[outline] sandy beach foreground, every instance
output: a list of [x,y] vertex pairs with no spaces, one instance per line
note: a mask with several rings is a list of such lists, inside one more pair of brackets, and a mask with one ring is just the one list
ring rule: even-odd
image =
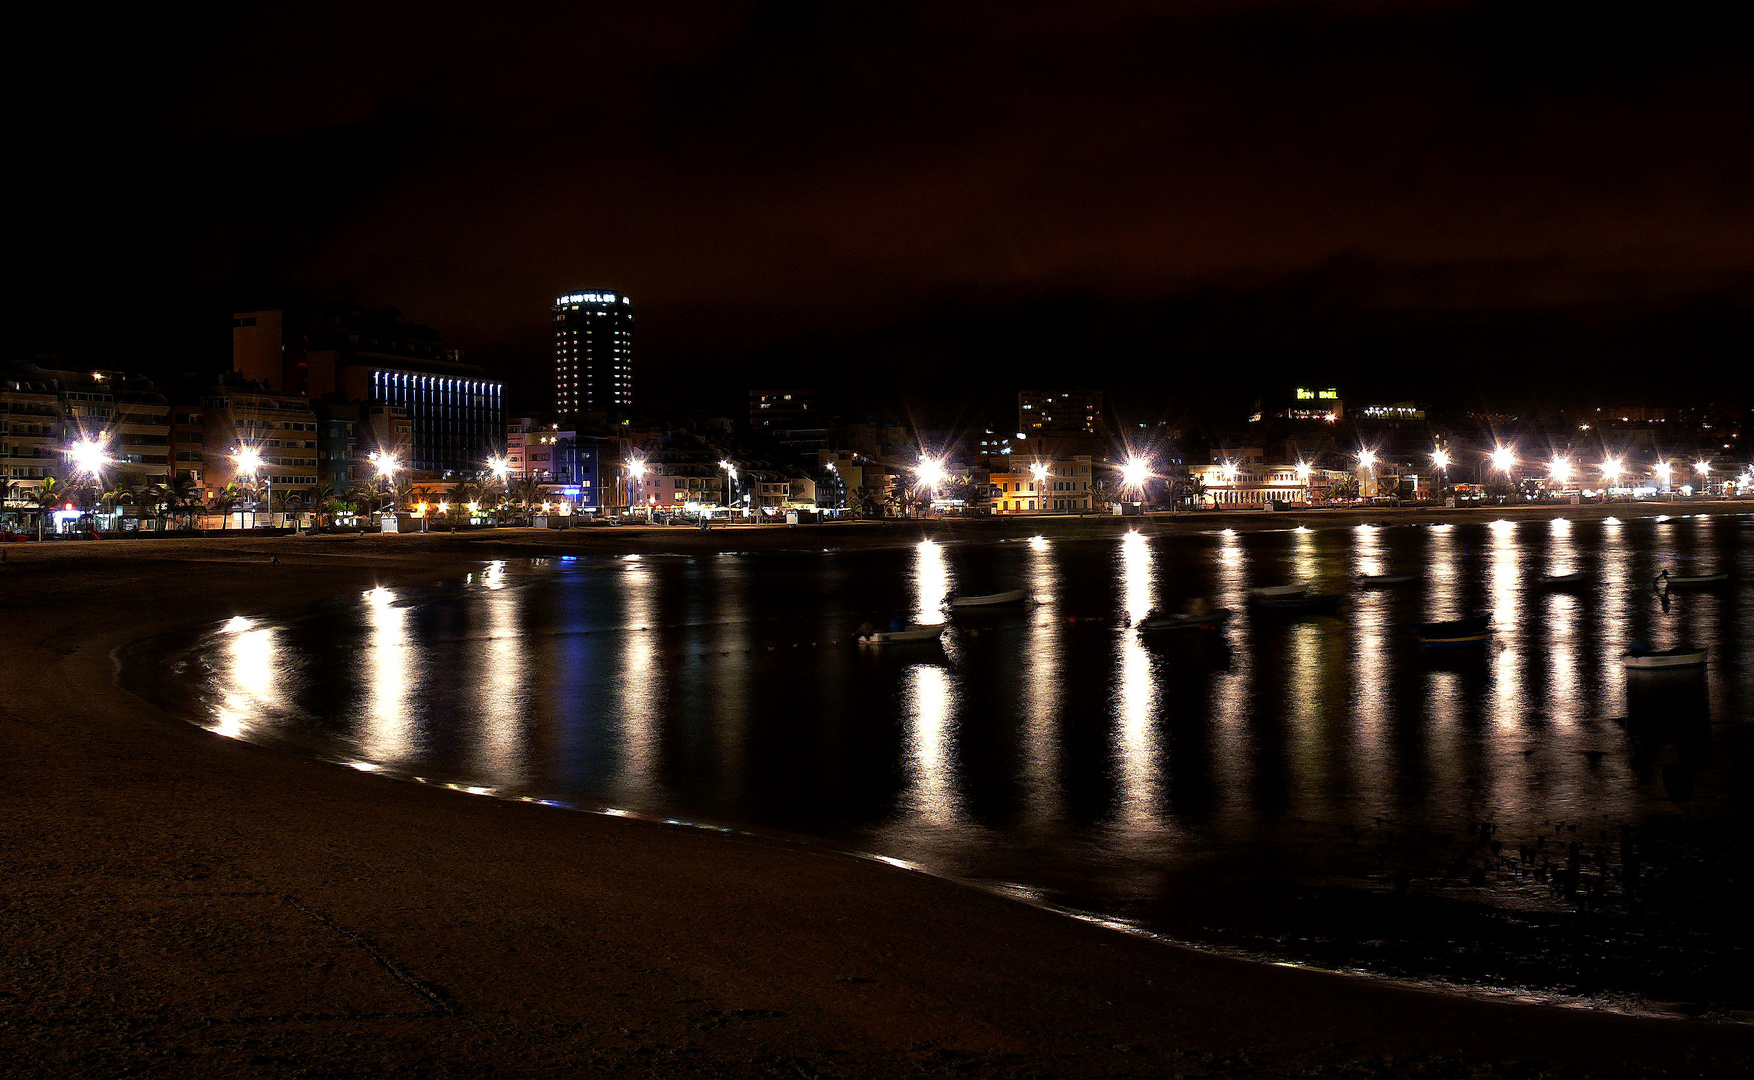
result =
[[[144,636],[243,614],[297,609],[324,595],[452,578],[494,557],[655,550],[697,551],[912,542],[928,526],[860,526],[791,530],[606,529],[404,537],[165,540],[9,546],[0,579],[7,617],[0,694],[0,1073],[8,1076],[644,1075],[757,1076],[1742,1076],[1754,1074],[1754,1027],[1485,1001],[1215,957],[1092,926],[930,877],[800,846],[495,800],[382,778],[225,739],[165,714],[114,686],[112,651]],[[999,537],[1007,532],[946,524],[930,531],[944,539]],[[1653,512],[1745,511],[1723,504]],[[1129,527],[1106,520],[1076,524],[1081,531]]]

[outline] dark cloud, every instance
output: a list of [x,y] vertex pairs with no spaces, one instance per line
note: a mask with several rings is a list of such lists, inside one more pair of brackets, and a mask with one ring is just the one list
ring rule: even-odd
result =
[[129,22],[45,28],[19,62],[25,212],[15,248],[31,270],[10,345],[184,354],[224,348],[224,333],[191,338],[190,328],[230,307],[310,294],[386,299],[533,383],[543,370],[544,298],[565,287],[609,284],[642,305],[642,362],[682,386],[740,386],[752,377],[842,369],[859,359],[1000,383],[1068,367],[1174,394],[1243,357],[1261,379],[1319,363],[1337,379],[1400,379],[1421,393],[1482,373],[1572,379],[1584,353],[1631,379],[1688,353],[1720,382],[1741,379],[1754,281],[1750,67],[1746,39],[1719,5],[1614,8],[1597,4],[1022,4],[793,3],[754,5],[281,5],[137,15]]

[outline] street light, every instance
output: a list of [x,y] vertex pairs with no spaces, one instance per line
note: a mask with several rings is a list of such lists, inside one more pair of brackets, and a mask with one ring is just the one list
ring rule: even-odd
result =
[[1571,476],[1572,470],[1571,463],[1565,458],[1556,456],[1549,464],[1549,474],[1551,478],[1560,484],[1562,489]]
[[[639,459],[630,459],[626,466],[627,486],[626,497],[623,502],[630,510],[633,503],[632,492],[633,482],[638,481],[643,488],[644,479],[649,470],[647,463]],[[649,524],[649,509],[647,519]]]
[[[393,484],[394,475],[402,468],[396,454],[374,451],[370,456],[370,460],[374,466],[378,479],[388,487]],[[393,498],[393,490],[389,492]]]
[[1440,448],[1434,451],[1432,455],[1432,459],[1435,469],[1440,470],[1446,470],[1451,463],[1451,457],[1448,452]]
[[1672,466],[1667,461],[1659,461],[1654,467],[1654,471],[1657,475],[1663,490],[1668,491],[1671,487]]
[[727,483],[724,497],[721,502],[726,506],[728,516],[735,497],[735,482],[738,476],[738,471],[735,465],[727,459],[722,459],[719,463],[720,468],[727,473]]
[[502,456],[490,456],[487,462],[487,468],[502,484],[506,482],[509,476],[510,462]]
[[1709,478],[1712,468],[1709,461],[1701,460],[1695,463],[1695,469],[1699,474],[1701,478],[1701,485],[1702,493],[1709,495]]
[[1300,460],[1296,463],[1295,471],[1300,483],[1305,489],[1304,505],[1308,505],[1310,501],[1310,487],[1313,468],[1305,461]]
[[1499,446],[1491,453],[1491,460],[1494,468],[1505,473],[1507,478],[1516,464],[1517,459],[1513,447]]
[[[89,477],[101,489],[101,470],[111,462],[107,449],[107,440],[102,436],[85,436],[76,441],[66,452],[75,477],[82,475]],[[43,514],[39,514],[39,529]]]
[[1358,454],[1359,464],[1361,468],[1368,469],[1373,469],[1378,460],[1378,455],[1373,451],[1369,449],[1364,449]]
[[1624,469],[1621,459],[1614,457],[1609,457],[1602,462],[1601,471],[1604,481],[1611,485],[1622,476]]
[[[257,448],[244,446],[239,448],[233,455],[236,466],[236,472],[241,475],[246,475],[253,479],[258,479],[263,462],[262,456]],[[272,514],[271,497],[271,480],[264,483],[264,494],[270,506],[270,511]]]

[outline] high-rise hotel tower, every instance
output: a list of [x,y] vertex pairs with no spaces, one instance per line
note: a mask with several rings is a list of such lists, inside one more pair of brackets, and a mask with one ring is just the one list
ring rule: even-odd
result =
[[584,291],[557,297],[553,308],[556,372],[556,413],[568,418],[587,413],[619,412],[631,409],[633,401],[632,347],[634,323],[633,307],[629,298],[613,291]]

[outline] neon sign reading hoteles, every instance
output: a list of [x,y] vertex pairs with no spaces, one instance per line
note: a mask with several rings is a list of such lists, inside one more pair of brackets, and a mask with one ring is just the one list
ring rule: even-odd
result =
[[556,305],[565,305],[585,303],[598,304],[614,304],[619,300],[624,303],[631,302],[625,297],[620,297],[614,292],[582,292],[559,297],[556,301]]

